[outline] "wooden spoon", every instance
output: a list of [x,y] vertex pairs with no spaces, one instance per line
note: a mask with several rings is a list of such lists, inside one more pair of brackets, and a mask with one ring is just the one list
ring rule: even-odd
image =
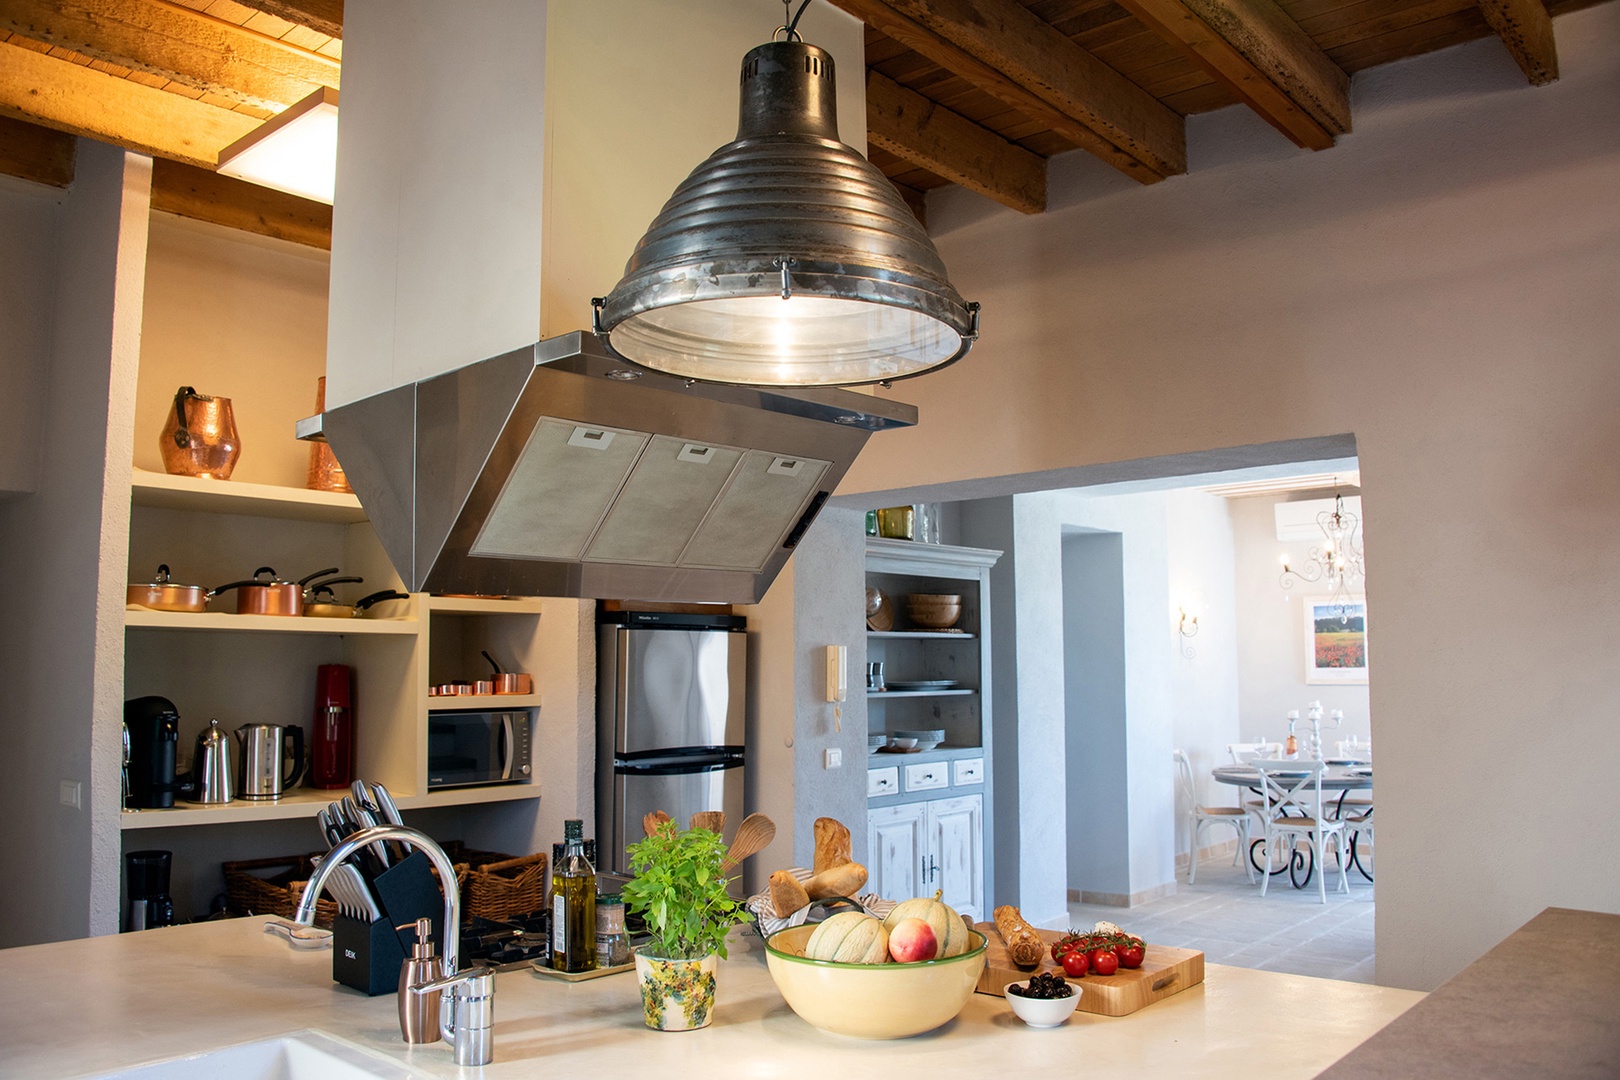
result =
[[665,811],[655,810],[644,815],[643,825],[646,835],[650,836],[656,832],[662,824],[671,820],[670,816]]
[[694,813],[690,820],[690,829],[703,829],[713,832],[718,835],[723,834],[725,822],[725,813],[721,811],[700,811]]
[[745,859],[766,847],[774,840],[776,827],[772,819],[762,813],[755,812],[747,816],[741,824],[726,856],[722,863],[722,870],[728,870],[738,865]]

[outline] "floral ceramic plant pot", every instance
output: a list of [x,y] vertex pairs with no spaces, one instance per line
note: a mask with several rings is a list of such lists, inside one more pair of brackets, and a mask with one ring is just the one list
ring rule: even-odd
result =
[[642,997],[645,1021],[648,1027],[664,1031],[692,1030],[708,1026],[712,1019],[718,957],[714,953],[698,960],[668,959],[644,955],[638,951],[635,956],[636,969]]

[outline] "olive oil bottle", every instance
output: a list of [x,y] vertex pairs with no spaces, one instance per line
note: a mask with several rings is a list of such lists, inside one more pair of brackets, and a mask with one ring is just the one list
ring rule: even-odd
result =
[[562,859],[553,869],[553,904],[551,916],[551,965],[554,970],[570,973],[589,971],[596,967],[595,919],[596,879],[594,868],[586,856],[582,836],[582,820],[569,818],[565,823],[565,841]]

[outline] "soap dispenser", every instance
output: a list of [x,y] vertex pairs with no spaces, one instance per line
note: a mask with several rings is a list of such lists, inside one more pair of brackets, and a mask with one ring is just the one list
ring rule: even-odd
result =
[[420,918],[413,924],[403,924],[395,929],[402,931],[414,926],[417,937],[409,958],[402,963],[398,991],[399,1022],[403,1040],[409,1044],[425,1044],[439,1041],[441,1037],[440,1012],[441,991],[413,995],[410,986],[429,983],[439,977],[439,965],[431,938],[432,924],[429,918]]

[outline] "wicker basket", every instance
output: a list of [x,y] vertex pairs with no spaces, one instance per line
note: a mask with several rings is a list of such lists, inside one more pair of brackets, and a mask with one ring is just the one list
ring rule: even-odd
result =
[[464,909],[472,916],[498,921],[532,913],[544,908],[547,859],[545,853],[535,854],[493,862],[470,868],[464,878],[463,893]]
[[[228,909],[240,915],[275,915],[292,918],[314,867],[310,856],[300,855],[223,863]],[[316,925],[330,929],[338,912],[337,904],[323,895],[316,903]]]

